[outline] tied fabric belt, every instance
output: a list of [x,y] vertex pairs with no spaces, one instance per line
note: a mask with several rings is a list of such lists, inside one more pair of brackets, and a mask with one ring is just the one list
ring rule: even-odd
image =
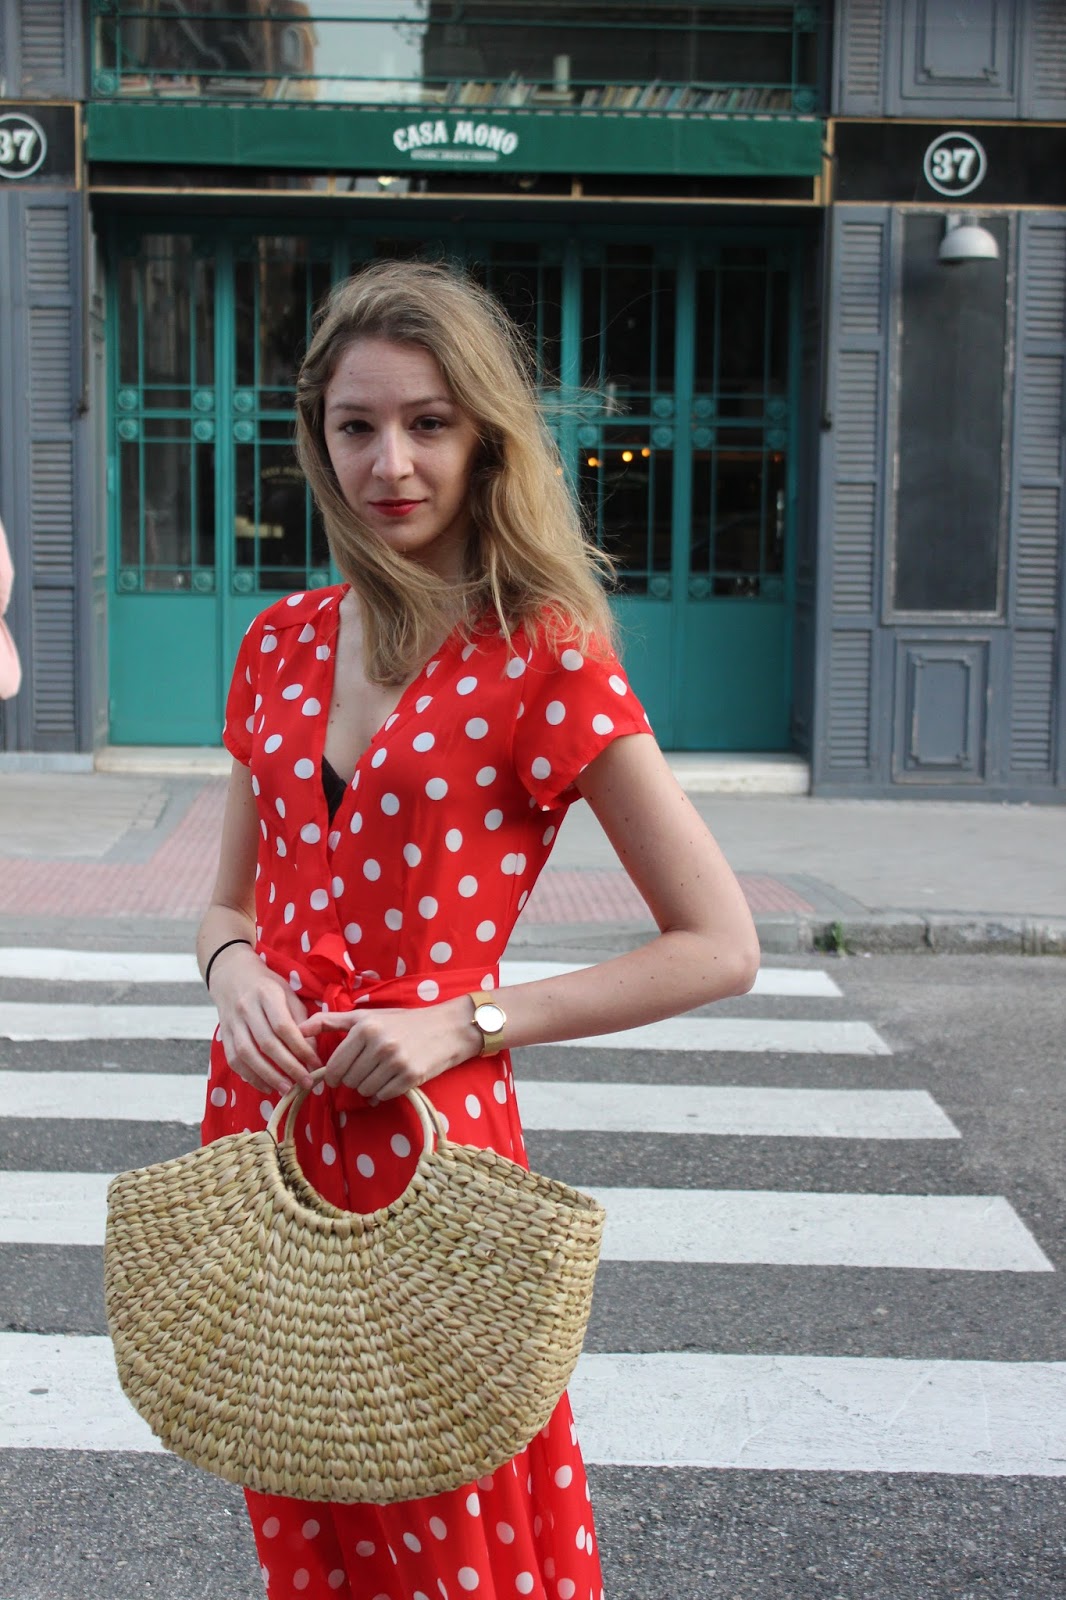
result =
[[385,978],[375,971],[358,969],[353,961],[346,941],[339,931],[321,936],[307,953],[295,958],[290,951],[280,951],[268,945],[259,945],[257,952],[274,972],[286,979],[310,1010],[347,1011],[363,1006],[406,1008],[431,1004],[486,987],[485,978],[490,977],[494,987],[498,980],[498,965],[490,960],[475,968],[447,968],[409,973],[399,977]]

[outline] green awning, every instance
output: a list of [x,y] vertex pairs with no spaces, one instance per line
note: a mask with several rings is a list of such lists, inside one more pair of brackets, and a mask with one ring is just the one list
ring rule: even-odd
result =
[[402,109],[286,104],[213,105],[189,102],[169,104],[97,101],[87,106],[87,155],[96,162],[310,169],[321,172],[409,173],[442,170],[489,173],[542,172],[777,177],[815,176],[821,169],[824,124],[820,118],[734,115],[706,116],[595,112],[578,115],[553,112]]

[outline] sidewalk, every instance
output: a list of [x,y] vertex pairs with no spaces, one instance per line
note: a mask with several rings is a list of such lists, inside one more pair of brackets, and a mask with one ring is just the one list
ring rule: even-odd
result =
[[[740,877],[767,953],[801,952],[815,948],[885,951],[989,951],[1066,954],[1066,808],[912,801],[822,800],[801,796],[695,793],[692,797]],[[109,935],[126,943],[150,937],[185,949],[213,882],[226,780],[181,772],[156,774],[0,772],[0,939],[7,942]],[[586,805],[575,805],[512,939],[512,950],[556,943],[633,944],[652,931],[651,919]]]

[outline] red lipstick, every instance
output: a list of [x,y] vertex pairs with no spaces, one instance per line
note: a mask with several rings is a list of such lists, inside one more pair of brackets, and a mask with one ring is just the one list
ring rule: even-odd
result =
[[409,514],[421,504],[421,500],[381,500],[371,503],[375,509],[384,515],[396,518],[401,518]]

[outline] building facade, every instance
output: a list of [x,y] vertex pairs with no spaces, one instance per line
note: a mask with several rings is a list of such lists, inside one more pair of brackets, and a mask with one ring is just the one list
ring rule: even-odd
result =
[[547,410],[592,530],[620,562],[618,609],[629,667],[666,749],[801,752],[817,793],[1063,799],[1066,786],[1062,467],[1066,309],[1066,9],[1050,0],[864,0],[696,5],[404,0],[336,5],[219,0],[0,0],[0,506],[17,568],[11,623],[27,668],[23,693],[0,708],[0,764],[82,761],[106,745],[216,745],[229,667],[247,620],[280,592],[333,582],[327,547],[292,458],[292,378],[316,308],[331,285],[369,259],[414,255],[459,260],[499,293],[530,339]]

